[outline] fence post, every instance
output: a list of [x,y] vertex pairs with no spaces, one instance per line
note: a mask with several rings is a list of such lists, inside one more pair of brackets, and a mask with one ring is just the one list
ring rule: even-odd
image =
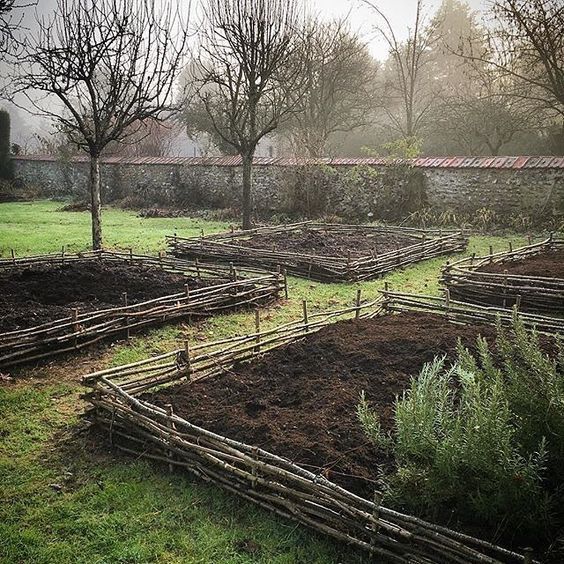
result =
[[260,336],[260,310],[257,308],[255,311],[255,325],[256,341],[255,352],[260,352],[260,345],[261,341]]
[[73,332],[75,335],[73,339],[73,345],[75,349],[77,346],[77,334],[79,330],[78,321],[78,308],[73,308],[72,312]]
[[[165,409],[168,417],[167,421],[167,425],[171,431],[169,435],[169,445],[172,446],[172,432],[175,428],[174,424],[171,419],[173,415],[173,408],[172,404],[166,404]],[[173,453],[172,449],[167,451],[167,458],[172,461],[173,458]],[[173,471],[173,466],[172,462],[169,462],[168,467],[171,474]]]
[[356,296],[356,300],[355,305],[356,303],[355,319],[358,320],[360,315],[361,297],[361,290],[360,287],[357,291]]
[[[129,318],[127,310],[125,313],[126,334],[126,339],[130,339]],[[123,292],[122,296],[123,298],[124,307],[127,308],[128,306],[128,297],[127,292]]]

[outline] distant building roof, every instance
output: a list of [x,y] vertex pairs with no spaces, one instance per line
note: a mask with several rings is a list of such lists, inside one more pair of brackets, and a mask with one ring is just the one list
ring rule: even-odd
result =
[[[269,157],[255,157],[254,164],[260,166],[290,166],[323,164],[331,166],[378,165],[384,165],[393,162],[399,162],[425,168],[488,168],[511,169],[533,168],[554,169],[564,169],[564,157],[544,156],[504,156],[470,157],[459,156],[455,157],[424,157],[412,159],[398,159],[365,157],[345,158],[315,158]],[[129,157],[109,156],[101,159],[103,163],[112,164],[139,165],[167,165],[202,166],[241,166],[241,156],[213,157]],[[13,157],[14,160],[29,161],[57,161],[55,157],[48,155],[24,155]],[[73,162],[87,162],[88,158],[84,155],[73,158]]]

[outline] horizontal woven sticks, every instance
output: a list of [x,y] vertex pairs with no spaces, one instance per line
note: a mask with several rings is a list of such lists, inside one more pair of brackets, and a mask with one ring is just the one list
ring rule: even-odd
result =
[[[467,244],[467,240],[461,231],[425,230],[401,227],[327,224],[304,222],[285,226],[266,227],[245,231],[236,231],[193,238],[167,237],[167,243],[172,254],[181,257],[201,260],[214,263],[232,263],[242,266],[252,266],[270,269],[279,265],[285,268],[290,274],[324,282],[353,281],[362,281],[376,278],[389,271],[426,259],[441,255],[464,250]],[[250,237],[271,234],[292,234],[303,230],[316,231],[329,235],[353,234],[362,236],[387,235],[403,235],[412,238],[413,244],[380,254],[372,253],[359,258],[318,255],[306,252],[293,252],[266,248],[256,248],[244,244]]]
[[0,260],[0,272],[7,273],[33,266],[55,265],[75,263],[86,264],[96,261],[107,263],[124,263],[160,269],[167,272],[193,277],[210,283],[206,287],[185,290],[181,293],[168,295],[138,303],[80,313],[75,310],[72,315],[25,329],[0,333],[0,367],[7,367],[81,349],[109,337],[119,335],[126,337],[136,330],[182,318],[198,318],[243,306],[255,306],[278,298],[285,289],[285,275],[279,271],[273,273],[249,269],[238,271],[232,266],[203,265],[199,263],[161,255],[157,257],[136,255],[131,252],[102,251],[92,251],[76,254],[66,254],[63,249],[61,254],[44,255]]
[[264,450],[211,432],[175,415],[170,405],[163,409],[138,397],[146,391],[177,382],[211,378],[233,368],[234,363],[250,359],[271,349],[289,343],[338,320],[374,317],[405,309],[436,312],[451,317],[453,310],[458,314],[455,320],[473,323],[495,320],[495,311],[487,319],[479,309],[468,309],[465,318],[461,313],[466,304],[450,303],[448,311],[438,307],[431,298],[385,292],[378,300],[362,303],[358,291],[355,304],[337,311],[312,315],[304,302],[302,319],[263,331],[258,323],[255,333],[182,348],[160,356],[85,376],[82,383],[90,389],[85,396],[93,406],[89,413],[90,418],[108,433],[111,442],[122,451],[165,463],[172,467],[181,468],[280,515],[376,555],[386,561],[404,563],[454,562],[461,563],[528,562],[528,558],[481,540],[382,506],[380,493],[376,492],[373,500],[364,499],[326,479],[323,475],[310,472],[286,459]]
[[507,264],[543,254],[552,251],[564,249],[564,240],[558,240],[551,236],[544,241],[513,250],[511,246],[508,251],[494,253],[491,247],[489,255],[480,257],[471,256],[447,265],[443,269],[441,281],[444,286],[449,289],[452,297],[460,300],[483,305],[494,305],[511,308],[516,305],[522,311],[564,314],[564,278],[545,277],[542,272],[534,276],[527,276],[519,274],[480,272],[480,268],[490,264]]

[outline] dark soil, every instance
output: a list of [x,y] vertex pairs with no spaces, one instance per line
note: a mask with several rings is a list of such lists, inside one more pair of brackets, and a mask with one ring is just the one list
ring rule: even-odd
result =
[[469,327],[451,324],[442,317],[430,314],[406,313],[376,319],[335,323],[303,339],[267,353],[251,362],[244,363],[217,377],[164,389],[145,396],[160,406],[171,402],[176,413],[192,422],[215,432],[287,457],[315,472],[322,470],[330,479],[363,495],[371,495],[379,464],[390,463],[385,454],[369,444],[359,425],[355,411],[361,391],[365,391],[367,399],[379,413],[384,430],[391,430],[393,423],[393,408],[395,397],[408,387],[413,375],[417,374],[425,363],[442,354],[453,355],[459,337],[466,346],[473,347],[479,334],[493,339],[494,329],[485,326]]
[[91,206],[88,202],[82,201],[75,201],[77,202],[72,202],[65,205],[61,207],[58,211],[71,212],[79,212],[90,211]]
[[551,278],[564,278],[564,250],[558,250],[554,251],[550,251],[520,260],[489,264],[479,268],[478,272],[504,274],[506,270],[509,275],[516,275],[546,277]]
[[193,211],[181,209],[155,208],[146,208],[148,209],[143,209],[138,212],[137,216],[143,218],[168,218],[187,217],[193,215]]
[[418,239],[410,236],[393,234],[361,234],[357,233],[343,234],[304,229],[304,230],[291,233],[276,233],[256,235],[240,244],[256,248],[276,249],[282,251],[329,256],[347,257],[349,255],[354,258],[370,256],[371,252],[381,254],[417,243]]
[[70,316],[73,308],[79,308],[79,313],[123,305],[123,293],[127,292],[129,304],[140,302],[176,293],[183,292],[186,283],[191,288],[206,286],[202,281],[162,271],[158,269],[126,264],[97,262],[93,261],[86,264],[75,264],[35,267],[15,272],[0,273],[0,331],[11,331],[30,327],[53,320]]

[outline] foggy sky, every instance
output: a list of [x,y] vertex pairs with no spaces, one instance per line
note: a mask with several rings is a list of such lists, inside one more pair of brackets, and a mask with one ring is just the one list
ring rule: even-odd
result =
[[[352,31],[357,32],[368,45],[373,56],[383,61],[387,55],[387,47],[384,41],[375,34],[373,27],[375,17],[371,9],[359,0],[303,0],[307,12],[327,20],[347,17]],[[415,16],[416,0],[372,0],[376,5],[388,16],[397,36],[401,40],[407,36],[407,27],[412,25]],[[20,127],[13,127],[14,141],[25,144],[27,135],[21,131],[42,129],[45,133],[49,128],[45,121],[34,116],[26,115],[26,111],[18,110],[0,99],[0,107],[6,106],[12,114]],[[37,0],[36,6],[26,8],[23,12],[23,26],[26,33],[34,33],[35,13],[39,16],[48,16],[56,4],[56,0]],[[477,13],[485,8],[489,0],[465,0]],[[443,0],[425,0],[426,13],[433,14],[440,5]],[[27,127],[21,128],[22,122],[27,123]]]

